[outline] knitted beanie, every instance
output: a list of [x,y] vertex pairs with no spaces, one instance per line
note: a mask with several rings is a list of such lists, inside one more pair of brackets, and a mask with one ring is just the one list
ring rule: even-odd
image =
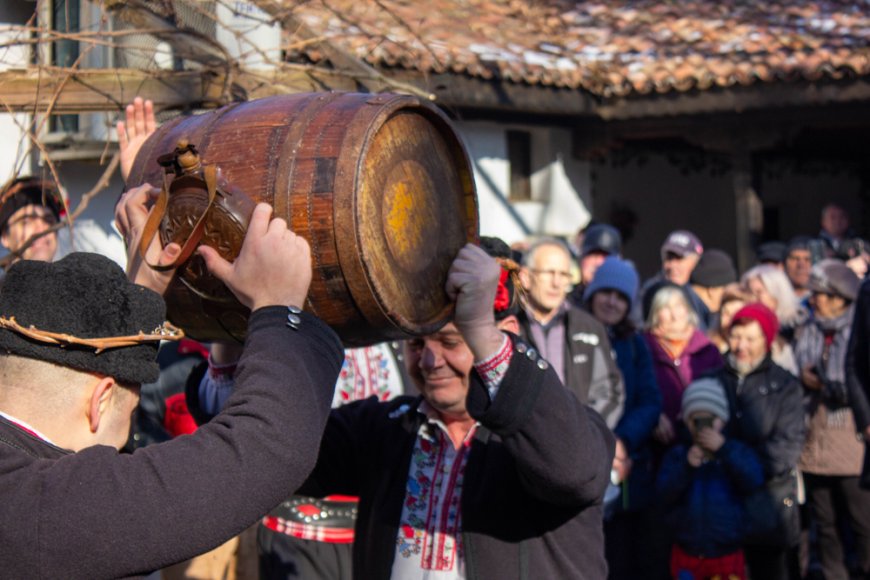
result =
[[690,280],[691,283],[706,288],[710,288],[721,287],[737,281],[737,272],[733,261],[727,253],[718,249],[709,249],[704,252],[695,268],[692,272]]
[[694,412],[703,411],[709,412],[727,422],[730,416],[728,403],[723,386],[717,378],[705,377],[696,380],[689,384],[682,397],[682,417],[684,421]]
[[593,280],[586,288],[583,294],[583,302],[589,302],[596,291],[603,290],[615,290],[621,293],[629,303],[630,311],[637,295],[639,281],[639,277],[633,265],[628,261],[615,256],[608,256],[596,271]]
[[735,313],[733,317],[732,326],[738,326],[748,321],[757,321],[761,328],[766,340],[767,349],[770,350],[771,345],[775,339],[779,330],[779,322],[774,312],[764,305],[756,302],[746,305]]

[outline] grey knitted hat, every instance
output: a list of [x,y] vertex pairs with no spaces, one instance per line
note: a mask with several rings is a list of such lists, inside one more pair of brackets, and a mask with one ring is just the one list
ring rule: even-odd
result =
[[692,382],[683,393],[682,400],[682,416],[684,420],[693,413],[699,411],[709,412],[726,422],[729,420],[730,415],[728,401],[722,384],[717,378],[705,377]]

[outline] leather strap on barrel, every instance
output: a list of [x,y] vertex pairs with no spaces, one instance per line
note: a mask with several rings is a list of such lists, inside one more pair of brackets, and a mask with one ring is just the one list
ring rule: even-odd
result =
[[152,264],[146,258],[147,249],[155,236],[168,205],[170,182],[169,174],[165,174],[163,187],[154,206],[149,214],[139,246],[139,253],[144,263],[156,271],[166,271],[176,268],[190,257],[196,248],[203,234],[207,216],[217,197],[217,170],[215,165],[203,166],[203,175],[207,190],[208,202],[205,208],[182,247],[180,255],[170,264],[166,265]]

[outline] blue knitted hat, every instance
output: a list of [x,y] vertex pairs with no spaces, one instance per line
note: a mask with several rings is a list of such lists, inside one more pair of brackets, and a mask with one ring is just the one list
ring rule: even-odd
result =
[[603,290],[615,290],[621,293],[628,301],[630,310],[636,298],[639,282],[639,278],[636,270],[630,262],[615,256],[608,256],[596,271],[592,281],[585,290],[583,296],[584,302],[588,302],[596,291]]

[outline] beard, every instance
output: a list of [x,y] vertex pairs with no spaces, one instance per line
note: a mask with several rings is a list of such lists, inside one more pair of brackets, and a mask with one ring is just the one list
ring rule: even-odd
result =
[[743,377],[749,374],[756,369],[760,365],[764,358],[763,356],[755,360],[747,361],[739,361],[734,357],[733,353],[729,353],[728,357],[728,361],[731,367],[737,372],[739,376]]

